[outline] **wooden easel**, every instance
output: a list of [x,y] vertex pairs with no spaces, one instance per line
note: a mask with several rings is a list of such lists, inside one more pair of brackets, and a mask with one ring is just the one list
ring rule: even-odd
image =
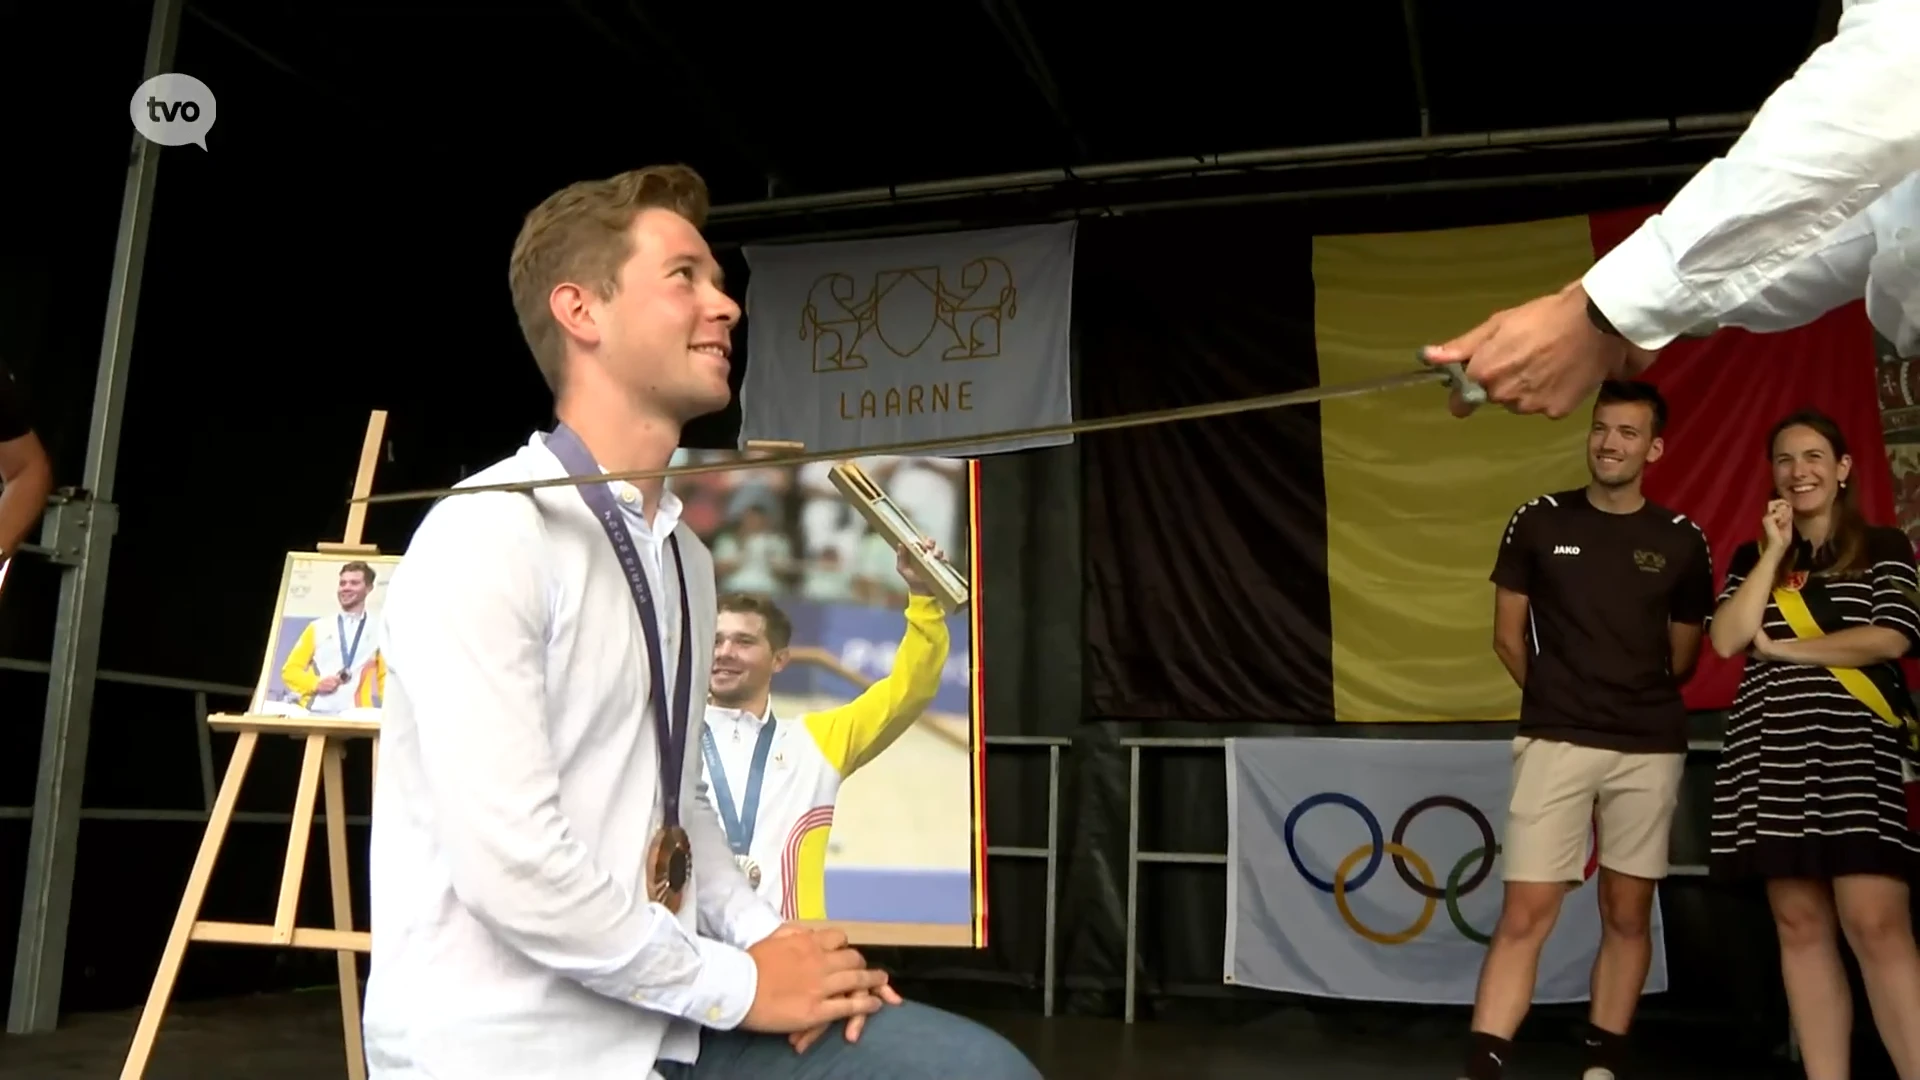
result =
[[[236,742],[121,1074],[123,1080],[143,1077],[189,941],[331,951],[336,952],[348,1074],[351,1080],[366,1080],[366,1067],[361,1033],[357,954],[370,952],[370,933],[354,930],[348,859],[343,764],[347,739],[371,739],[373,767],[378,770],[379,722],[320,717],[214,715],[207,718],[211,730],[237,733]],[[210,879],[236,808],[239,794],[261,735],[280,735],[303,740],[305,745],[275,918],[269,925],[201,921],[199,917]],[[296,926],[298,903],[316,804],[323,780],[334,927],[329,929]],[[353,491],[355,500],[370,494],[384,433],[386,412],[374,411],[368,425]],[[367,503],[352,502],[343,541],[316,545],[320,554],[378,555],[378,547],[361,543]]]

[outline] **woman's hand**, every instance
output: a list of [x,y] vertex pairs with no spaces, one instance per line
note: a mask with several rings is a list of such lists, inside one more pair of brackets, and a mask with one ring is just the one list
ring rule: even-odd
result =
[[1774,499],[1769,501],[1761,522],[1764,541],[1762,554],[1784,552],[1792,537],[1792,510],[1789,503],[1781,499]]
[[1752,645],[1752,652],[1756,657],[1767,660],[1782,661],[1787,659],[1782,650],[1782,646],[1788,643],[1776,641],[1769,636],[1763,628],[1757,632]]

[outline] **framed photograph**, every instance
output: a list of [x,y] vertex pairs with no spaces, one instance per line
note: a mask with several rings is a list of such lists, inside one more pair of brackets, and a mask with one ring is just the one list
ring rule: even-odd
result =
[[[980,588],[977,463],[963,458],[852,458],[970,585],[972,603],[947,613],[930,597],[913,597],[897,552],[833,486],[828,463],[758,468],[672,478],[685,521],[711,550],[720,602],[703,753],[703,791],[714,802],[744,870],[783,918],[835,923],[857,944],[980,947],[985,943],[982,711],[978,671]],[[681,451],[674,464],[739,459],[736,451]]]
[[287,557],[262,669],[250,710],[254,715],[321,716],[378,721],[383,707],[386,677],[381,616],[388,583],[401,560],[396,556],[362,556],[293,552]]

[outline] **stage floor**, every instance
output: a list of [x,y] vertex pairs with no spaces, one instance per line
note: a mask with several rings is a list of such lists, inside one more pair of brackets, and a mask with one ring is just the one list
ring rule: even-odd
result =
[[[1079,1018],[1044,1019],[1035,1013],[972,1013],[1023,1047],[1047,1077],[1063,1080],[1160,1080],[1175,1076],[1252,1080],[1453,1080],[1461,1043],[1457,1038],[1333,1038],[1287,1024],[1233,1028]],[[146,1076],[151,1080],[342,1080],[345,1074],[336,995],[329,989],[297,994],[184,1004],[171,1009]],[[100,1080],[118,1075],[137,1014],[130,1012],[71,1016],[57,1034],[40,1037],[0,1036],[0,1080]],[[1662,1062],[1666,1047],[1642,1046],[1631,1074],[1637,1080],[1694,1080],[1731,1075],[1724,1047],[1716,1064],[1695,1040],[1689,1051],[1692,1063]],[[1573,1047],[1528,1044],[1520,1047],[1508,1076],[1514,1080],[1565,1080],[1580,1074]],[[1737,1072],[1753,1080],[1768,1074],[1745,1063]]]

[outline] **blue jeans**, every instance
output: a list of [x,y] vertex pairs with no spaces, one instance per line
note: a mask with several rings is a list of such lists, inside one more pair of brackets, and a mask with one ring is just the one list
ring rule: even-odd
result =
[[957,1080],[1041,1080],[1041,1074],[1025,1056],[999,1034],[959,1016],[910,1001],[869,1016],[858,1044],[845,1041],[843,1024],[835,1024],[802,1055],[796,1053],[785,1036],[735,1031],[703,1030],[698,1064],[692,1066],[661,1061],[656,1067],[666,1080]]

